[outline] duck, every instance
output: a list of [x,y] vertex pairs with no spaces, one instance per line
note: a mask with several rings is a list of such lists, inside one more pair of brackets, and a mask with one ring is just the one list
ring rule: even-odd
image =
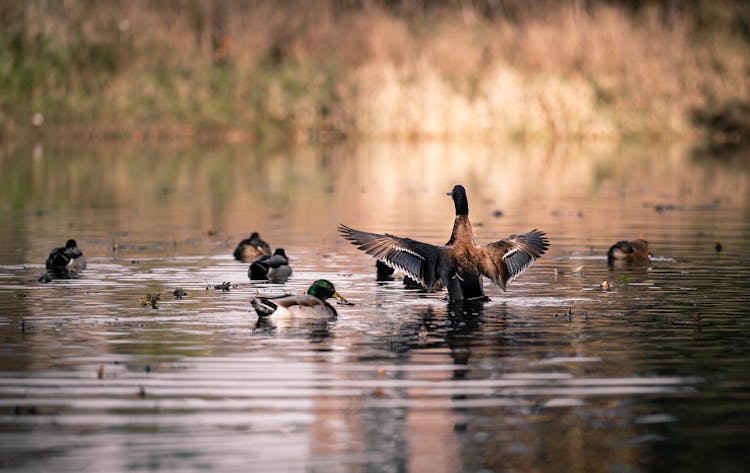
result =
[[272,256],[263,255],[257,258],[248,268],[248,275],[251,280],[267,280],[279,283],[286,282],[293,272],[289,264],[288,258],[283,248],[277,248]]
[[78,248],[76,240],[70,238],[63,247],[54,248],[50,253],[45,264],[47,276],[59,278],[69,278],[76,277],[80,271],[86,268],[86,259],[82,251]]
[[536,229],[520,235],[511,235],[507,238],[483,245],[477,245],[469,217],[468,199],[463,185],[455,185],[449,194],[454,201],[455,219],[449,242],[440,246],[394,235],[365,232],[340,224],[338,230],[344,238],[366,253],[401,271],[410,278],[420,283],[430,293],[442,286],[447,287],[450,302],[460,302],[466,300],[487,300],[483,290],[481,276],[486,276],[505,292],[507,284],[519,276],[549,249],[549,241],[544,233]]
[[313,282],[309,287],[305,295],[286,295],[272,298],[260,297],[253,299],[251,303],[259,318],[274,317],[299,317],[335,319],[338,315],[336,309],[326,301],[331,298],[335,298],[348,305],[347,300],[337,292],[333,284],[329,280],[320,279]]
[[239,242],[233,253],[234,259],[245,262],[250,262],[254,261],[261,256],[271,256],[271,247],[263,240],[262,240],[258,232],[253,232],[250,237]]
[[627,241],[623,240],[619,241],[610,247],[607,254],[608,264],[613,265],[619,262],[628,263],[643,263],[648,264],[653,256],[649,249],[648,242],[641,238],[631,241]]

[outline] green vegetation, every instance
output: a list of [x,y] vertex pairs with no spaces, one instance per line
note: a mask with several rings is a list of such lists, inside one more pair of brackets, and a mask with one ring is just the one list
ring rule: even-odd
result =
[[306,2],[176,0],[169,2],[127,2],[109,1],[0,2],[0,137],[40,136],[61,139],[88,137],[142,139],[219,137],[231,141],[332,141],[354,136],[400,139],[486,139],[691,137],[715,122],[718,104],[730,104],[733,110],[746,110],[750,101],[750,9],[745,2],[696,0],[684,2],[656,1],[549,2],[436,0],[429,2],[337,0]]

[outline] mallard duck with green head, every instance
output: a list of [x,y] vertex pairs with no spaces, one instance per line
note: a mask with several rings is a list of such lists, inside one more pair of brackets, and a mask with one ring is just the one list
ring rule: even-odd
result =
[[286,295],[272,298],[260,297],[254,299],[250,302],[259,317],[306,317],[311,318],[318,317],[337,318],[337,311],[327,300],[334,297],[344,303],[349,303],[336,290],[333,284],[329,280],[321,279],[312,283],[305,295]]

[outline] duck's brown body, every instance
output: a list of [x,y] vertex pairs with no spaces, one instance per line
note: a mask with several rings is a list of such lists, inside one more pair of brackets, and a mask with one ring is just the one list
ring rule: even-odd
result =
[[257,232],[253,232],[250,237],[239,242],[233,253],[234,259],[245,262],[252,262],[262,256],[271,256],[271,250],[269,245],[263,240],[262,240]]
[[437,246],[391,235],[362,232],[342,225],[338,228],[343,235],[360,249],[389,265],[404,272],[407,276],[420,282],[426,290],[433,291],[438,280],[448,288],[450,301],[460,301],[468,299],[485,300],[481,278],[482,274],[491,279],[504,290],[507,283],[519,275],[547,250],[549,243],[543,233],[535,230],[531,232],[485,245],[477,245],[468,215],[468,204],[463,186],[455,186],[451,193],[456,209],[456,216],[450,240],[443,246]]
[[643,239],[638,239],[634,241],[620,241],[613,245],[608,251],[608,263],[615,264],[619,262],[627,263],[648,264],[652,255],[649,249],[648,242]]
[[445,246],[447,255],[455,268],[455,274],[446,285],[450,293],[456,295],[460,293],[462,298],[481,299],[486,299],[483,290],[480,271],[478,263],[483,260],[483,250],[475,242],[473,231],[468,215],[456,215],[450,241]]

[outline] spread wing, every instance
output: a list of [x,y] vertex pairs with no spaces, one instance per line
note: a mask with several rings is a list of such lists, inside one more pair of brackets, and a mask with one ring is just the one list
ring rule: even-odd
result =
[[507,283],[512,281],[532,265],[549,247],[549,241],[544,233],[537,230],[532,231],[518,236],[513,235],[506,239],[501,240],[482,246],[482,255],[478,265],[482,274],[490,278],[504,290]]
[[338,229],[344,237],[361,250],[383,262],[390,267],[400,270],[407,276],[419,282],[426,288],[430,288],[434,285],[435,279],[436,267],[440,252],[440,247],[410,239],[387,234],[381,234],[365,232],[353,229],[344,225],[339,225]]

